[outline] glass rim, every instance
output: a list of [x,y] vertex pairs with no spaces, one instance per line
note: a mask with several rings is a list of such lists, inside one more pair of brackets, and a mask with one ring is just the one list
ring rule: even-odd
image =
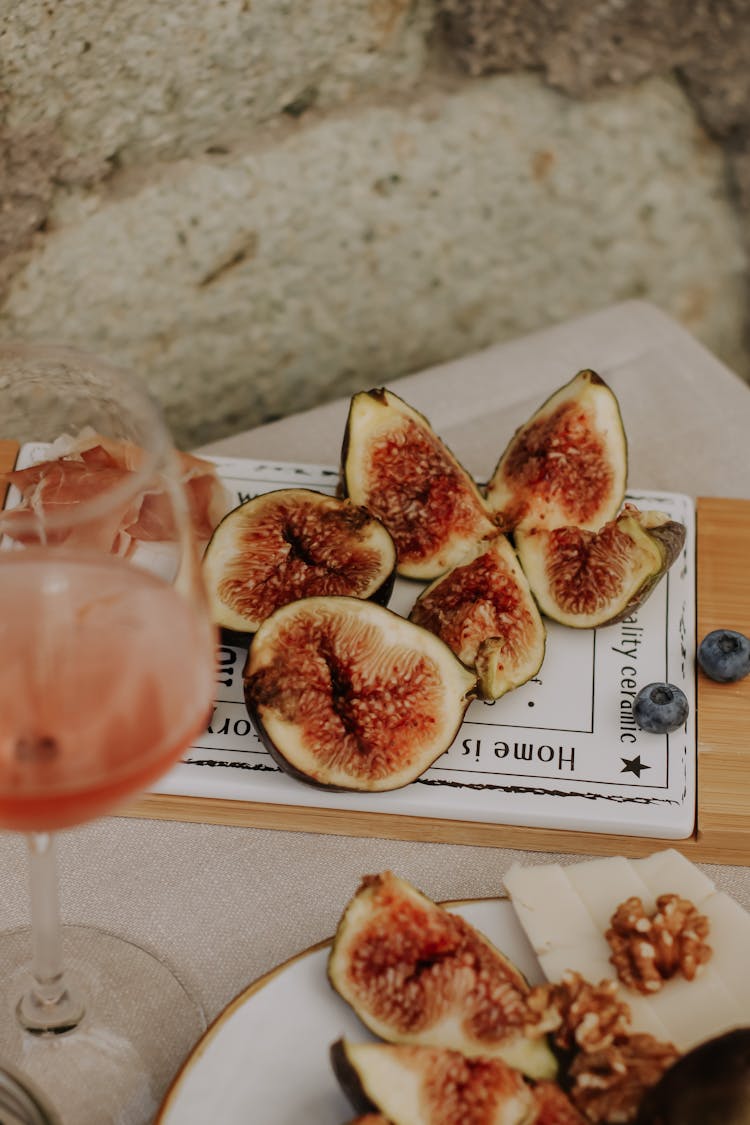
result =
[[[121,481],[94,497],[71,504],[67,510],[42,514],[34,521],[40,530],[47,529],[56,531],[73,528],[92,521],[128,500],[136,497],[155,476],[171,469],[174,448],[159,403],[129,370],[94,352],[64,344],[17,341],[0,342],[0,367],[8,358],[22,363],[25,353],[40,362],[65,362],[86,365],[106,371],[113,380],[122,382],[142,407],[149,440],[148,444],[128,443],[137,447],[144,455],[140,464],[135,469],[125,470]],[[4,507],[8,493],[1,498],[0,515],[0,535],[9,534],[4,527],[6,513],[15,509]],[[63,452],[53,459],[60,460],[66,458]],[[107,441],[107,435],[94,430],[98,435]],[[7,488],[14,487],[12,482],[5,482]],[[4,487],[0,474],[0,493]]]

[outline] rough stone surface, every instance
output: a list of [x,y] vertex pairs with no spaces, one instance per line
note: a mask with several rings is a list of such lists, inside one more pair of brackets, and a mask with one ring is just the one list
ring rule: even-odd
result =
[[750,43],[750,7],[745,0],[642,0],[634,4],[625,0],[578,0],[574,5],[562,0],[438,0],[439,24],[462,64],[474,74],[533,68],[544,70],[551,83],[579,97],[611,84],[625,84],[682,67],[693,73],[696,92],[706,103],[706,115],[719,124],[727,114],[727,104],[739,104],[750,80],[742,69]]
[[147,157],[179,157],[202,147],[217,148],[245,136],[259,123],[284,111],[297,116],[311,105],[330,106],[372,89],[408,89],[416,82],[424,66],[426,31],[433,17],[430,0],[266,0],[179,0],[138,0],[102,5],[101,0],[52,3],[48,0],[13,0],[0,15],[0,85],[5,90],[7,127],[18,133],[56,128],[69,160],[86,160],[92,168],[110,161],[129,163]]
[[[576,97],[586,97],[613,85],[628,85],[647,77],[676,72],[689,94],[705,127],[724,142],[744,199],[750,186],[745,180],[743,153],[750,147],[750,3],[745,0],[653,0],[630,4],[619,0],[578,0],[574,5],[562,0],[438,0],[438,26],[460,64],[473,75],[525,69],[540,69],[551,84]],[[745,216],[750,230],[750,210]]]
[[55,178],[61,166],[61,147],[54,135],[41,130],[18,135],[9,130],[0,128],[0,290],[10,274],[12,260],[30,245],[34,233],[44,225],[55,193]]
[[386,379],[629,296],[645,296],[672,313],[734,367],[747,365],[741,339],[746,265],[735,214],[727,197],[722,151],[701,132],[684,92],[672,80],[654,79],[588,102],[576,102],[546,87],[533,75],[511,75],[434,87],[386,106],[361,104],[341,114],[312,111],[281,140],[149,167],[148,175],[121,173],[95,190],[70,189],[57,199],[34,254],[13,279],[0,319],[5,335],[58,337],[129,361],[154,384],[181,441],[197,443]]

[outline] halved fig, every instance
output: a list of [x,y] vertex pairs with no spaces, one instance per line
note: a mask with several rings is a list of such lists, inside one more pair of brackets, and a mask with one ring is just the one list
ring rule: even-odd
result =
[[575,527],[562,527],[552,530],[537,528],[516,531],[515,538],[519,559],[541,611],[547,617],[574,628],[592,628],[614,623],[632,614],[645,600],[679,555],[684,545],[686,531],[683,525],[656,511],[641,511],[629,503],[618,516],[596,533]]
[[345,494],[381,519],[395,539],[398,557],[397,572],[406,577],[430,580],[452,567],[475,541],[495,532],[494,521],[474,481],[434,432],[428,420],[391,391],[381,388],[355,394],[351,401],[342,450],[342,484]]
[[416,600],[409,619],[441,637],[463,663],[475,669],[479,678],[481,695],[486,699],[495,699],[526,682],[538,672],[544,659],[546,631],[526,579],[510,543],[505,535],[499,534],[491,539],[478,543],[460,563],[428,586]]
[[348,597],[305,598],[280,608],[261,624],[251,644],[244,672],[246,706],[266,746],[279,765],[292,775],[311,784],[341,790],[378,791],[403,787],[424,772],[452,743],[476,687],[476,678],[437,637],[377,604]]
[[530,988],[517,967],[464,919],[438,905],[406,881],[389,872],[365,878],[340,919],[326,968],[331,985],[372,1032],[389,1042],[451,1048],[471,1057],[498,1058],[536,1079],[555,1077],[557,1066],[545,1036],[528,1029],[527,1000]]
[[530,1125],[534,1120],[534,1102],[532,1092],[520,1073],[497,1058],[467,1058],[457,1051],[444,1048],[367,1043],[355,1044],[341,1038],[331,1046],[331,1063],[342,1089],[357,1110],[364,1112],[375,1109],[395,1125]]
[[614,517],[624,498],[627,473],[627,444],[617,399],[605,382],[592,370],[583,370],[550,397],[514,435],[502,456],[487,487],[487,500],[502,530],[540,526],[550,529],[566,524],[595,530]]
[[364,509],[351,502],[302,488],[289,488],[258,495],[231,511],[216,528],[204,554],[203,569],[215,624],[238,633],[254,633],[265,618],[282,605],[306,596],[343,595],[388,602],[395,576],[396,551],[393,541],[383,524]]

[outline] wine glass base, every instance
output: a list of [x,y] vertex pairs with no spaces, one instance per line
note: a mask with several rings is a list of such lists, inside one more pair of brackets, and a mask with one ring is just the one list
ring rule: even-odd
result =
[[63,963],[71,988],[81,992],[86,1011],[78,1026],[61,1034],[31,1034],[20,1025],[16,1011],[21,996],[30,984],[31,935],[29,929],[0,934],[0,978],[4,987],[0,1017],[0,1059],[14,1066],[40,1090],[65,1125],[150,1125],[177,1068],[206,1027],[204,1013],[169,969],[160,960],[128,941],[92,927],[63,926]]

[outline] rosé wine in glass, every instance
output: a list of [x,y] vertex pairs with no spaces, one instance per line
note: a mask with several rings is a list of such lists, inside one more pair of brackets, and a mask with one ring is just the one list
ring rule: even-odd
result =
[[45,832],[81,823],[111,811],[120,802],[145,788],[165,772],[205,726],[214,673],[213,655],[204,635],[206,627],[174,588],[145,570],[112,556],[34,549],[0,552],[0,650],[13,656],[0,679],[0,828]]

